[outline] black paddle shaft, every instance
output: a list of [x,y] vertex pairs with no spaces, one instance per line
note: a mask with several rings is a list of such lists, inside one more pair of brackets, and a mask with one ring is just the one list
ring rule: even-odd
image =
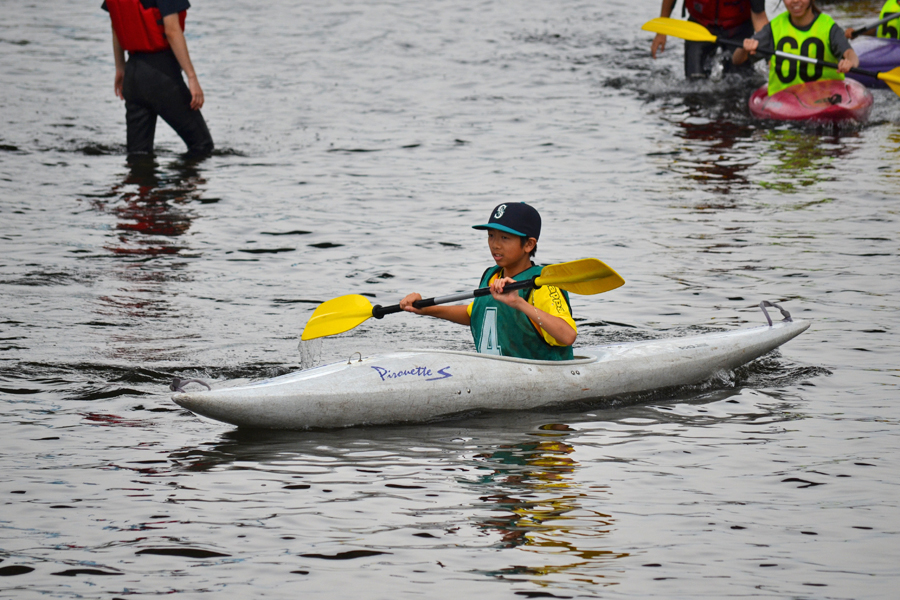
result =
[[[484,287],[472,291],[440,297],[436,297],[418,300],[413,303],[414,307],[419,309],[476,297],[486,296],[490,294],[490,287]],[[537,276],[529,279],[508,284],[504,288],[504,292],[540,287],[536,282]],[[372,316],[379,319],[388,314],[400,312],[403,310],[398,304],[385,307],[379,305],[375,305],[372,310]]]
[[899,17],[898,13],[889,13],[886,17],[876,22],[870,24],[854,31],[851,35],[851,39],[855,39],[866,32],[875,29],[879,26]]
[[[838,68],[837,64],[805,56],[788,53],[781,51],[770,52],[768,51],[758,50],[755,52],[768,56],[775,56],[796,61],[819,65],[837,70]],[[722,45],[738,48],[743,48],[743,43],[735,40],[717,38],[715,43]],[[872,71],[860,68],[851,68],[850,71],[878,79],[879,72]]]

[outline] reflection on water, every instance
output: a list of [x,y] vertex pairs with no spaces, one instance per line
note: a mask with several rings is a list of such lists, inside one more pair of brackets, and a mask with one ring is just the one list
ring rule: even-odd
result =
[[175,239],[188,231],[193,217],[187,207],[192,201],[202,201],[202,192],[205,181],[198,169],[198,162],[193,160],[175,160],[163,170],[154,156],[137,156],[128,158],[128,171],[121,182],[113,185],[106,197],[113,200],[94,200],[95,209],[115,214],[118,220],[116,242],[107,249],[118,255],[150,258],[161,255],[176,254],[187,248]]
[[[667,94],[662,97],[661,117],[674,127],[670,130],[670,139],[662,142],[666,146],[671,146],[673,150],[652,154],[657,156],[668,155],[672,157],[665,170],[676,172],[720,197],[713,201],[707,198],[697,209],[733,209],[738,207],[733,198],[735,190],[748,186],[752,182],[748,171],[760,161],[750,150],[757,126],[749,116],[745,100],[758,83],[755,78],[732,76],[714,85],[707,83],[699,89],[686,88],[681,94]],[[722,102],[723,95],[732,99],[728,102]]]
[[834,163],[850,155],[855,146],[847,143],[844,138],[857,138],[859,133],[851,133],[841,137],[829,137],[806,131],[788,129],[764,130],[761,137],[767,149],[762,154],[772,156],[770,169],[756,182],[761,186],[784,193],[796,193],[804,188],[829,182],[835,179]]
[[[462,428],[475,437],[458,437],[460,427],[452,424],[407,428],[381,427],[315,432],[229,431],[212,443],[168,453],[169,468],[161,468],[187,488],[212,485],[194,494],[212,500],[225,491],[202,476],[212,472],[240,483],[241,494],[255,497],[257,503],[272,504],[280,519],[320,512],[322,503],[337,503],[347,508],[339,513],[341,530],[392,532],[389,539],[367,549],[398,554],[412,542],[423,559],[427,550],[439,551],[449,543],[457,547],[509,550],[485,569],[471,568],[469,572],[509,581],[525,581],[542,586],[564,581],[578,581],[580,585],[610,584],[614,560],[630,556],[609,546],[616,519],[596,506],[611,495],[608,484],[579,482],[578,446],[567,439],[577,432],[569,425],[558,423],[542,424],[537,418],[520,415],[522,430],[508,427],[509,416],[468,420]],[[268,486],[291,494],[290,510],[276,509],[276,498],[259,487]],[[362,542],[318,549],[330,555],[362,548]],[[373,523],[376,507],[386,501],[391,508]]]
[[[697,210],[738,209],[742,206],[738,192],[758,186],[782,193],[796,193],[805,188],[836,181],[835,163],[850,156],[858,147],[861,134],[859,127],[813,126],[802,123],[777,123],[760,121],[751,117],[746,106],[746,99],[759,82],[752,78],[732,78],[721,84],[728,89],[703,89],[650,97],[661,101],[660,116],[673,127],[669,130],[670,139],[661,140],[662,149],[648,154],[664,164],[664,171],[678,173],[699,189],[716,194],[715,200],[701,195],[691,208]],[[722,95],[730,95],[731,101],[723,102]]]
[[541,432],[533,434],[538,440],[511,445],[499,446],[497,450],[475,457],[484,463],[481,469],[490,471],[479,478],[476,485],[491,488],[492,492],[479,498],[489,505],[493,515],[479,520],[478,528],[500,534],[499,548],[521,548],[541,557],[537,565],[515,565],[486,573],[501,578],[527,576],[539,578],[536,583],[555,574],[564,573],[590,583],[602,583],[607,575],[596,572],[599,563],[629,555],[597,546],[597,541],[609,533],[614,522],[613,516],[582,507],[583,500],[606,492],[605,486],[591,486],[590,492],[581,490],[581,485],[572,478],[579,466],[573,455],[576,449],[564,439],[574,430],[563,424],[548,424],[541,427]]
[[[730,105],[721,103],[721,92],[717,90],[706,93],[689,93],[667,114],[667,118],[677,127],[675,134],[679,152],[673,161],[671,169],[704,186],[712,192],[725,196],[732,195],[735,190],[750,183],[746,171],[756,163],[757,159],[747,153],[748,142],[752,141],[754,127],[748,119],[742,104]],[[738,98],[743,98],[753,85],[745,78],[733,78],[732,93]],[[696,208],[734,208],[733,203],[724,200],[715,202],[715,206],[700,206]],[[719,206],[723,201],[728,206]]]
[[[709,186],[710,191],[727,196],[733,195],[735,186],[743,186],[751,183],[745,172],[757,162],[754,158],[747,156],[741,143],[750,140],[754,130],[747,125],[723,121],[709,121],[701,120],[685,120],[677,123],[680,129],[678,136],[684,143],[683,152],[673,164],[673,169],[692,180]],[[694,207],[698,209],[711,208],[736,208],[732,200],[724,199],[712,205]]]
[[883,170],[886,177],[891,178],[896,178],[898,173],[900,173],[900,165],[898,165],[897,158],[900,153],[900,129],[896,129],[886,137],[887,143],[882,146],[881,150],[887,154],[887,165],[880,167],[879,170]]
[[[176,159],[163,166],[156,156],[129,156],[125,175],[105,192],[90,197],[92,207],[99,212],[114,215],[116,220],[110,242],[104,247],[117,259],[108,264],[116,288],[96,297],[94,313],[101,316],[100,323],[115,322],[119,325],[154,320],[176,320],[180,315],[178,309],[172,305],[169,287],[172,282],[185,282],[191,279],[185,258],[196,257],[183,235],[190,229],[194,216],[190,204],[215,202],[202,197],[206,181],[199,168],[202,159]],[[173,357],[171,338],[184,335],[172,335],[161,327],[159,335],[149,335],[120,327],[107,337],[105,355],[120,360],[146,361]]]

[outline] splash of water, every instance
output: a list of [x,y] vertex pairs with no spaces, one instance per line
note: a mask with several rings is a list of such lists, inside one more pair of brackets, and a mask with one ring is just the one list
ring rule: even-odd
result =
[[313,368],[319,365],[321,361],[323,344],[322,338],[305,341],[301,339],[298,344],[298,349],[301,356],[300,366],[302,370]]

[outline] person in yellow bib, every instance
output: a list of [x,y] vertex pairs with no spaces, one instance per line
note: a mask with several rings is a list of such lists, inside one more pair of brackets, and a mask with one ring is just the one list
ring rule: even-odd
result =
[[[887,0],[883,6],[880,13],[879,20],[880,20],[892,15],[897,15],[898,18],[879,25],[877,28],[866,31],[861,35],[875,36],[881,38],[892,39],[896,40],[900,39],[900,2],[897,0]],[[856,29],[848,27],[845,31],[846,38],[850,40],[855,30]]]
[[412,303],[422,298],[418,293],[408,294],[400,303],[400,307],[409,312],[437,317],[470,327],[477,351],[481,353],[539,360],[571,360],[573,356],[572,346],[577,336],[577,329],[572,316],[567,292],[554,286],[546,285],[533,290],[503,291],[506,285],[540,275],[542,267],[533,262],[541,229],[541,219],[538,211],[526,203],[512,202],[497,205],[487,223],[473,228],[487,231],[489,249],[495,264],[482,274],[480,287],[490,287],[491,294],[479,297],[468,305],[439,305],[418,309]]
[[837,64],[838,70],[818,65],[773,56],[769,65],[768,96],[795,85],[824,79],[843,80],[845,73],[859,65],[859,59],[847,40],[843,29],[837,25],[831,17],[818,9],[812,0],[783,0],[787,11],[777,16],[766,26],[752,37],[744,40],[743,47],[736,50],[733,56],[733,63],[740,65],[758,52],[771,54],[777,51],[809,57]]

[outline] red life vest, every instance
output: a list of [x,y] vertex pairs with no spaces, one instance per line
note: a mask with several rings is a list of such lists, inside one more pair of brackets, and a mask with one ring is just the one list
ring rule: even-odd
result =
[[688,12],[697,22],[706,27],[714,26],[723,29],[729,29],[737,27],[751,18],[750,2],[746,0],[685,0],[685,6]]
[[[132,52],[157,52],[168,49],[169,45],[164,32],[163,18],[158,8],[145,8],[139,0],[106,0],[106,5],[110,15],[113,28],[120,44],[123,49]],[[180,26],[183,32],[185,26],[186,10],[178,13]]]

